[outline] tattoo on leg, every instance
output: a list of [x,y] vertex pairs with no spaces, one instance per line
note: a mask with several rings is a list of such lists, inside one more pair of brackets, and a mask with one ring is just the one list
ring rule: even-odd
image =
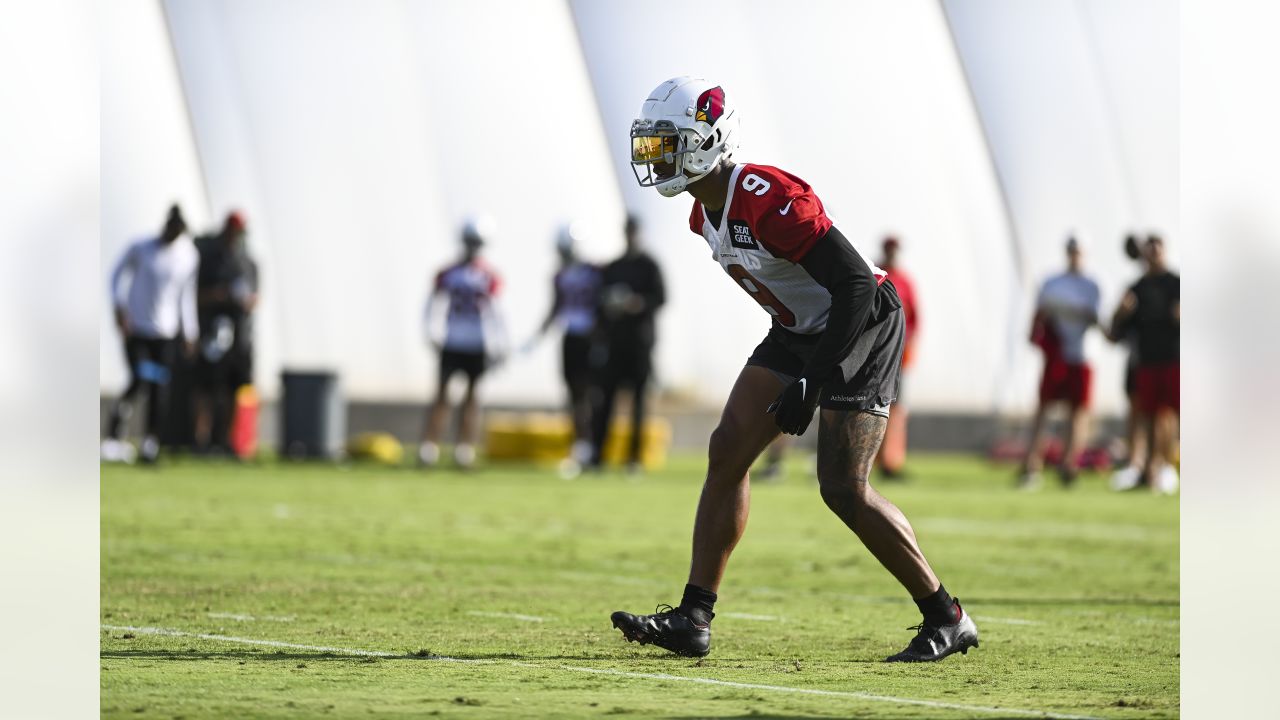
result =
[[843,412],[838,414],[833,422],[820,422],[819,442],[820,448],[820,480],[824,477],[836,482],[865,482],[869,477],[871,468],[885,434],[887,419],[875,414],[863,412]]
[[821,494],[825,503],[848,527],[856,532],[855,521],[859,511],[866,503],[870,488],[868,483],[871,467],[877,453],[887,425],[885,418],[868,413],[838,413],[831,422],[825,414],[820,421],[818,474]]

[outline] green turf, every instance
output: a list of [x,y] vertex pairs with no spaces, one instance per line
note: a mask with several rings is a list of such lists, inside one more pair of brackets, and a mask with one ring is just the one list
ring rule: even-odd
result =
[[[1100,478],[1086,477],[1075,491],[1014,492],[1008,469],[958,457],[916,457],[911,483],[880,486],[911,518],[935,570],[979,623],[982,648],[933,665],[893,665],[877,662],[906,644],[918,613],[891,578],[824,507],[807,472],[812,461],[796,456],[783,483],[755,485],[751,521],[721,589],[712,655],[700,662],[625,643],[607,622],[611,610],[649,611],[659,602],[678,602],[687,567],[690,528],[703,461],[691,456],[639,481],[614,474],[565,482],[549,471],[504,466],[471,473],[279,464],[246,467],[188,462],[153,468],[102,468],[102,623],[394,653],[396,657],[367,657],[112,629],[101,630],[101,710],[110,717],[597,717],[1019,717],[1013,710],[1037,710],[1112,718],[1178,715],[1178,507],[1176,498],[1107,493]],[[995,713],[837,695],[819,695],[584,672],[581,668],[690,677],[1004,708]],[[541,622],[471,613],[511,613],[540,617]],[[429,656],[481,660],[461,664]]]

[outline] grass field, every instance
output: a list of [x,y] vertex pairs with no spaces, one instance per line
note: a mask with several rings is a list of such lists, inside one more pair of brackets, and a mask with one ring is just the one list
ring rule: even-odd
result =
[[755,486],[751,521],[719,595],[712,656],[698,662],[624,642],[607,620],[613,609],[647,612],[660,602],[678,602],[687,569],[689,534],[702,471],[702,459],[688,456],[639,481],[615,474],[563,482],[552,471],[500,466],[468,474],[302,464],[239,466],[179,462],[156,468],[107,466],[102,469],[101,705],[104,716],[172,718],[235,717],[705,717],[1012,718],[1052,714],[1110,718],[1177,717],[1179,657],[1178,499],[1106,492],[1099,478],[1086,477],[1075,491],[1013,492],[1008,470],[959,457],[916,457],[911,483],[880,487],[912,520],[935,569],[980,625],[982,649],[932,665],[889,665],[878,660],[904,647],[919,616],[900,588],[823,505],[800,457],[783,483]]

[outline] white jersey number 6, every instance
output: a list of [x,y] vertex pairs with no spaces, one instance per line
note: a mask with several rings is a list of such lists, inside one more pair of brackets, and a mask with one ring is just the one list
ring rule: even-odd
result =
[[742,185],[743,189],[749,192],[753,192],[757,196],[761,196],[767,192],[771,187],[771,183],[755,174],[748,174],[743,178]]

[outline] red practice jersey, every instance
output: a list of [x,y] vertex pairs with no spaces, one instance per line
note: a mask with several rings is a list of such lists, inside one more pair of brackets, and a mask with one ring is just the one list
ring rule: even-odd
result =
[[[831,294],[798,264],[813,246],[832,226],[820,200],[806,182],[778,168],[763,165],[741,164],[732,169],[728,194],[719,226],[713,224],[700,203],[695,200],[690,217],[690,229],[706,240],[715,259],[736,283],[763,307],[781,327],[796,333],[817,334],[825,330],[831,304]],[[878,283],[884,282],[885,272],[871,264]]]
[[887,278],[894,286],[901,301],[904,314],[905,328],[905,338],[902,365],[904,371],[910,366],[914,356],[914,347],[916,332],[919,321],[919,307],[914,289],[914,284],[909,275],[899,268],[886,268]]

